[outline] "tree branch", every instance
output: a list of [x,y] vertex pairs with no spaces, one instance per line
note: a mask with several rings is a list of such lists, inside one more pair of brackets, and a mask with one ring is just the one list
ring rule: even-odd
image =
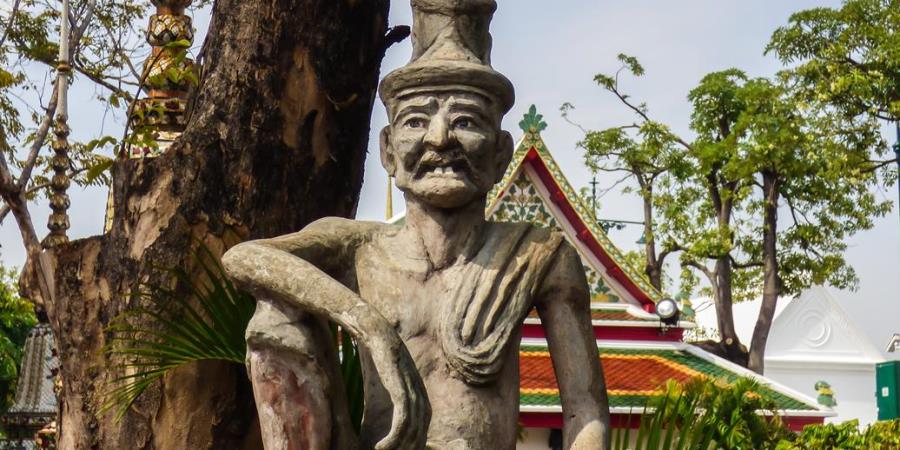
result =
[[9,33],[13,26],[14,26],[21,0],[16,0],[11,9],[10,16],[7,22],[3,34],[1,39],[0,37],[0,49],[4,46],[5,42],[9,35]]
[[731,262],[733,268],[738,269],[745,269],[753,267],[762,267],[764,262],[758,261],[754,261],[740,262],[736,260],[733,256],[729,254],[728,256]]
[[683,262],[683,264],[696,269],[702,273],[706,276],[710,284],[714,290],[718,290],[718,285],[716,281],[715,274],[708,268],[704,265],[692,260],[688,260]]
[[52,125],[53,118],[56,110],[58,98],[58,89],[54,88],[49,101],[46,112],[40,123],[31,146],[27,159],[25,161],[21,172],[16,183],[15,189],[19,191],[23,190],[30,180],[33,169],[35,165],[41,149],[46,141],[46,138]]

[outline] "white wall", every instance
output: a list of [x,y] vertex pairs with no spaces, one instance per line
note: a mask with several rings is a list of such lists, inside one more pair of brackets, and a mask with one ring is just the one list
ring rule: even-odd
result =
[[831,386],[838,404],[834,409],[839,414],[835,417],[826,419],[827,422],[841,422],[857,418],[862,426],[877,421],[877,407],[875,394],[876,388],[875,369],[874,364],[870,366],[830,366],[824,363],[807,363],[800,367],[794,365],[788,366],[766,361],[766,376],[813,398],[818,396],[813,385],[820,380],[828,382]]

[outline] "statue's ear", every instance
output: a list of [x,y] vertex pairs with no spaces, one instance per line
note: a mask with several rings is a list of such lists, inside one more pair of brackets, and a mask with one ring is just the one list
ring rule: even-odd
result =
[[390,144],[390,127],[385,125],[380,134],[380,155],[382,164],[388,173],[389,176],[394,176],[396,167],[392,148]]
[[496,176],[495,183],[501,181],[511,161],[514,150],[514,144],[513,139],[510,133],[506,131],[502,131],[498,142],[496,164]]

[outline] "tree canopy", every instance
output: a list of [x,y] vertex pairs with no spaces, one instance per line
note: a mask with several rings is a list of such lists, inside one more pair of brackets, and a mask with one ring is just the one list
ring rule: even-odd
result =
[[[658,287],[665,257],[678,253],[682,269],[681,290],[692,291],[702,277],[701,293],[714,297],[725,355],[740,361],[746,356],[734,330],[731,308],[733,302],[760,297],[766,298],[749,353],[751,368],[762,371],[762,356],[777,297],[820,284],[852,289],[857,283],[856,275],[843,257],[847,237],[873,226],[872,218],[885,215],[892,207],[891,202],[877,199],[872,190],[891,181],[880,160],[886,149],[874,117],[837,114],[832,104],[807,97],[786,74],[771,78],[752,78],[737,68],[707,74],[687,96],[692,105],[691,138],[675,135],[668,126],[654,120],[646,104],[637,104],[621,90],[619,81],[624,71],[634,76],[643,76],[643,69],[635,57],[620,55],[621,69],[614,76],[598,75],[595,80],[635,114],[635,122],[597,131],[587,130],[582,145],[588,166],[595,171],[623,172],[632,179],[643,201],[646,239],[644,269]],[[564,114],[570,113],[572,105],[564,105]]]

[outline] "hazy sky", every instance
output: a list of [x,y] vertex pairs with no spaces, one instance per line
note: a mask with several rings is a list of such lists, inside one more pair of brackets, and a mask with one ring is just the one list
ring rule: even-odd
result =
[[[549,125],[543,136],[553,154],[575,188],[587,186],[591,176],[583,165],[581,151],[575,147],[581,132],[561,119],[558,109],[564,101],[576,105],[573,117],[587,127],[596,129],[631,122],[632,116],[591,80],[596,72],[611,73],[618,68],[616,54],[624,53],[638,57],[648,73],[643,77],[623,84],[636,100],[647,102],[654,117],[673,126],[675,131],[688,136],[689,106],[685,95],[708,72],[734,67],[742,69],[752,76],[771,75],[782,66],[774,57],[762,54],[772,30],[785,23],[791,12],[818,6],[835,6],[840,2],[799,0],[786,1],[686,0],[677,2],[660,0],[569,0],[565,1],[501,0],[493,25],[493,66],[514,81],[518,100],[503,125],[517,137],[521,135],[517,123],[530,105],[535,103]],[[859,274],[861,287],[858,292],[842,292],[837,295],[856,323],[864,329],[877,347],[883,348],[893,331],[900,332],[900,224],[896,209],[872,229],[853,238],[846,256]],[[361,219],[384,219],[386,177],[379,163],[376,134],[387,120],[380,104],[374,110],[366,174],[358,215]],[[106,190],[73,190],[72,237],[83,237],[101,232]],[[74,86],[72,124],[76,133],[87,133],[103,121],[108,130],[122,128],[111,118],[90,108],[91,98],[96,93],[82,81]],[[601,217],[620,219],[640,219],[640,205],[636,198],[613,191],[602,197]],[[4,264],[21,265],[24,257],[15,223],[9,217],[0,231]],[[384,73],[406,63],[412,51],[408,41],[390,48],[384,63]],[[391,24],[411,24],[408,0],[396,0],[392,2]],[[625,249],[634,248],[639,230],[611,231],[611,239]],[[42,228],[48,212],[45,207],[34,210],[36,224]],[[403,210],[401,193],[395,192],[395,213]],[[200,13],[194,20],[203,35],[206,19]],[[896,201],[897,193],[894,189],[878,194]],[[614,180],[601,178],[601,184],[609,186]]]

